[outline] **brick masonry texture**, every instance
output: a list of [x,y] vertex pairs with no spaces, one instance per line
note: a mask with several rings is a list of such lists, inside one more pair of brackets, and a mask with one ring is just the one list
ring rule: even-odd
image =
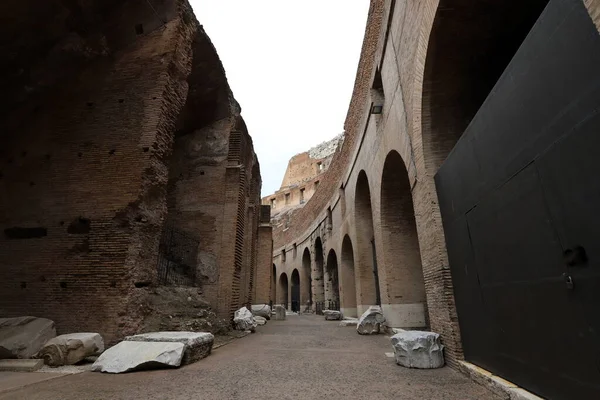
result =
[[[394,308],[410,304],[409,297],[426,306],[426,325],[442,335],[448,364],[456,369],[463,358],[461,339],[436,190],[433,178],[439,166],[455,143],[472,114],[487,94],[480,88],[469,88],[467,79],[474,79],[473,72],[483,70],[483,66],[461,65],[457,57],[473,48],[488,52],[494,37],[512,26],[502,22],[514,18],[518,23],[529,17],[520,10],[501,5],[499,14],[480,16],[493,24],[481,24],[472,16],[487,12],[485,7],[467,12],[475,3],[461,1],[417,0],[372,0],[352,98],[345,123],[345,141],[335,154],[315,193],[305,206],[287,213],[285,222],[274,226],[273,262],[276,268],[276,283],[282,274],[289,276],[297,269],[300,273],[302,294],[309,278],[305,271],[312,268],[317,277],[315,243],[319,238],[323,248],[318,252],[327,255],[333,250],[345,268],[340,277],[341,307],[355,313],[354,304],[368,305],[375,294],[368,287],[372,279],[369,240],[374,238],[382,301]],[[583,0],[593,21],[600,27],[600,0]],[[371,204],[366,209],[361,197],[366,191],[364,185],[357,185],[361,175],[368,188]],[[382,114],[370,114],[371,104],[384,105]],[[466,92],[470,89],[473,97],[451,97]],[[406,268],[406,264],[419,265],[420,271]],[[348,248],[353,249],[353,257],[349,257]],[[370,210],[372,218],[363,217]],[[313,286],[313,300],[317,300]]]
[[[229,317],[234,309],[253,300],[253,278],[232,285],[240,275],[253,277],[258,255],[258,218],[247,217],[260,201],[260,171],[256,155],[214,47],[197,21],[186,0],[165,0],[150,8],[144,0],[94,2],[68,6],[53,0],[42,7],[57,18],[55,26],[38,20],[38,14],[31,15],[27,2],[10,1],[2,5],[21,23],[3,25],[5,37],[20,37],[15,43],[1,41],[4,75],[1,85],[6,95],[2,101],[0,164],[0,316],[34,315],[55,320],[59,332],[98,331],[110,343],[139,329],[147,312],[145,297],[157,282],[156,269],[161,231],[168,224],[200,240],[197,270],[199,288],[222,317]],[[235,253],[244,255],[235,262],[227,257]],[[231,136],[242,139],[232,145]],[[234,234],[241,229],[242,241]],[[232,146],[236,157],[230,158]]]

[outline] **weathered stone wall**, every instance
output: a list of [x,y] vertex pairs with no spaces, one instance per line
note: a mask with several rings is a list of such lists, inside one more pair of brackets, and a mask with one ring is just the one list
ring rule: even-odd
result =
[[[249,171],[256,171],[250,181],[236,180],[228,187],[230,135],[239,117],[239,109],[226,83],[224,70],[212,45],[196,20],[186,0],[166,0],[154,3],[154,10],[144,1],[131,0],[123,2],[94,2],[66,7],[60,2],[44,2],[47,13],[30,13],[31,4],[10,1],[2,5],[18,23],[7,22],[0,29],[7,40],[1,41],[3,74],[0,84],[6,95],[2,100],[0,164],[0,316],[34,315],[55,320],[60,334],[80,330],[101,332],[109,342],[136,331],[143,323],[148,288],[157,283],[156,268],[159,238],[166,222],[200,237],[198,268],[206,294],[216,308],[220,301],[233,305],[230,293],[221,293],[219,285],[225,264],[220,252],[233,253],[236,240],[222,233],[227,218],[238,223],[239,194],[253,184],[255,194],[260,192],[260,172],[250,139],[239,150]],[[251,269],[252,256],[237,265],[239,270]],[[232,205],[224,201],[228,189],[237,192]],[[256,252],[256,240],[250,240],[243,252]],[[45,15],[57,16],[51,25]],[[258,227],[248,233],[257,238]]]
[[[316,242],[321,241],[325,256],[335,251],[338,266],[341,258],[345,273],[339,274],[341,307],[349,315],[361,313],[375,297],[369,288],[374,286],[374,258],[376,262],[382,307],[391,325],[411,327],[426,325],[441,334],[445,345],[448,364],[454,366],[463,358],[460,332],[436,191],[433,178],[439,166],[473,116],[543,7],[544,1],[527,2],[527,8],[520,4],[439,0],[417,1],[372,0],[352,99],[345,124],[346,137],[343,146],[335,155],[316,192],[304,207],[287,213],[287,223],[274,226],[274,247],[273,256],[277,277],[306,269],[302,259],[309,259],[314,273],[319,273],[315,260]],[[598,0],[584,2],[597,25]],[[305,292],[309,277],[301,273],[301,293]],[[371,114],[372,104],[383,105],[382,114]],[[370,201],[364,208],[360,198],[365,191]],[[313,301],[317,300],[313,279]],[[367,189],[359,184],[362,175]],[[364,210],[371,218],[361,218]],[[353,257],[348,256],[349,247],[353,250]]]

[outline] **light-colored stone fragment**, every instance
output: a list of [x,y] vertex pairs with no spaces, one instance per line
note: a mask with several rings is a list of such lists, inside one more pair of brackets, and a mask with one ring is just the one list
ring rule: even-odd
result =
[[332,310],[324,310],[323,313],[325,317],[325,320],[342,320],[343,317],[341,312],[340,311]]
[[121,373],[144,369],[150,369],[172,367],[180,367],[186,345],[182,343],[176,342],[151,342],[123,341],[105,351],[92,366],[92,371],[112,373]]
[[235,312],[233,321],[237,330],[244,331],[249,330],[254,331],[257,325],[253,315],[245,306]]
[[357,332],[360,334],[378,334],[382,331],[382,326],[385,322],[385,318],[383,314],[380,306],[370,306],[361,316],[358,321],[357,326]]
[[256,316],[254,317],[257,324],[258,325],[265,325],[267,323],[267,319],[263,317],[259,316]]
[[207,332],[175,331],[165,331],[161,332],[157,332],[145,333],[126,337],[125,341],[158,342],[178,342],[185,345],[185,350],[181,365],[186,365],[200,360],[208,356],[211,352],[214,341],[214,334]]
[[358,319],[356,318],[344,318],[341,322],[340,320],[339,326],[346,327],[350,326],[355,327],[356,327],[358,323]]
[[276,305],[273,307],[275,314],[275,319],[278,320],[285,320],[286,318],[286,309],[281,305]]
[[54,322],[48,319],[29,316],[24,317],[10,318],[0,318],[0,359],[8,359],[12,358],[29,359],[36,355],[45,343],[56,336],[56,331]]
[[252,314],[255,316],[260,316],[268,320],[271,318],[271,308],[269,305],[263,304],[258,304],[256,305],[252,305],[251,308]]
[[64,365],[72,365],[81,361],[86,357],[101,354],[104,350],[104,341],[100,334],[96,333],[72,333],[58,336],[47,341],[37,356],[43,359],[45,364],[51,366],[56,367]]
[[441,343],[439,334],[433,332],[415,331],[407,331],[393,335],[391,340],[395,355],[396,364],[411,368],[430,369],[442,367],[444,365],[443,348]]

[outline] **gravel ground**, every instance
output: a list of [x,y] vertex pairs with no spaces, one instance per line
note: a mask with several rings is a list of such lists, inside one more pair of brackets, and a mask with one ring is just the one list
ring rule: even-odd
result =
[[383,336],[359,336],[352,327],[339,327],[339,321],[324,321],[323,317],[311,315],[303,316],[292,315],[285,321],[270,321],[267,325],[259,327],[255,333],[215,350],[211,356],[197,363],[175,370],[158,370],[115,375],[87,372],[67,376],[36,384],[16,391],[0,394],[0,399],[52,400],[115,399],[187,399],[345,399],[490,400],[500,399],[486,389],[449,368],[433,370],[413,370],[398,366],[384,353],[392,351],[389,339]]

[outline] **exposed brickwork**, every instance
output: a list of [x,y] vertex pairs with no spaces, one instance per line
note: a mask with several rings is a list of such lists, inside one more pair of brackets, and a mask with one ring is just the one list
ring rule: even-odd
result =
[[[22,25],[5,24],[1,29],[10,37],[20,30],[25,33],[15,49],[3,41],[0,45],[11,58],[3,60],[7,75],[0,83],[8,95],[1,120],[0,185],[0,316],[35,315],[55,320],[60,333],[86,330],[101,332],[108,343],[139,329],[145,316],[148,287],[156,284],[158,242],[165,223],[199,238],[198,282],[205,297],[218,309],[221,303],[228,305],[225,315],[240,304],[239,291],[222,292],[223,282],[236,279],[226,255],[235,253],[236,227],[245,220],[238,215],[259,202],[260,172],[249,135],[243,130],[236,167],[227,159],[230,131],[240,129],[239,108],[226,82],[225,73],[212,44],[196,20],[186,0],[166,0],[152,10],[145,1],[130,0],[122,2],[109,2],[77,11],[57,3],[52,6],[71,22],[56,26],[52,33],[35,30],[40,21],[29,13],[29,5],[7,4]],[[242,232],[241,253],[247,255],[235,267],[252,277],[258,246],[258,218],[253,216],[252,228]],[[19,67],[28,71],[20,79],[9,78]],[[252,279],[248,279],[245,302],[251,301]],[[56,35],[57,46],[48,48],[48,35]],[[253,193],[255,198],[246,201],[246,193]],[[238,172],[231,180],[230,168]],[[88,26],[80,31],[77,22]],[[231,202],[223,201],[232,192]],[[232,230],[225,225],[232,221]]]

